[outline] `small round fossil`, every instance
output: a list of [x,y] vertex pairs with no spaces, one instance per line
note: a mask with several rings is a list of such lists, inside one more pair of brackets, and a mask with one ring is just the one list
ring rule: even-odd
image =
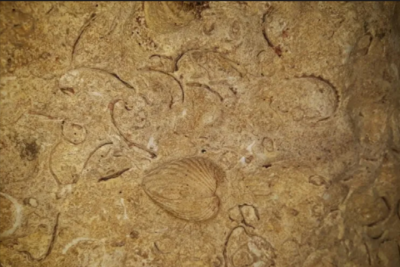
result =
[[10,236],[21,226],[22,218],[22,206],[18,203],[16,199],[9,195],[4,193],[0,193],[0,210],[2,215],[2,219],[0,225],[0,239]]
[[267,267],[275,266],[275,262],[276,254],[275,249],[268,241],[263,238],[259,236],[248,233],[244,227],[240,226],[233,229],[229,235],[225,247],[224,254],[226,262],[226,266],[230,267],[243,266],[269,266]]
[[84,142],[86,138],[86,131],[85,127],[75,123],[73,123],[69,121],[64,121],[62,125],[62,130],[64,138],[69,142],[76,145]]
[[190,221],[201,221],[209,219],[213,217],[217,214],[219,207],[219,198],[215,193],[218,183],[222,182],[225,176],[224,172],[220,167],[210,160],[199,157],[194,157],[173,161],[163,164],[157,168],[150,171],[143,179],[143,187],[148,196],[158,205],[165,210],[178,218]]

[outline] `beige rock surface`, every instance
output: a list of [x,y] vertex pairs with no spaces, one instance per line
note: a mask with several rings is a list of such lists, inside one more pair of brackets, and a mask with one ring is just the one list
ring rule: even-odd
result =
[[400,4],[392,2],[6,2],[0,2],[0,266],[230,266],[234,267],[337,266],[400,266]]

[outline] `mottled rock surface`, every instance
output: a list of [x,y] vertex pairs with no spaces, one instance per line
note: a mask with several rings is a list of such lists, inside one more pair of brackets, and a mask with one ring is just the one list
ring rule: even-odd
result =
[[400,260],[400,4],[394,2],[22,2],[0,2],[0,266],[183,266],[244,266],[265,267],[358,266],[399,267]]

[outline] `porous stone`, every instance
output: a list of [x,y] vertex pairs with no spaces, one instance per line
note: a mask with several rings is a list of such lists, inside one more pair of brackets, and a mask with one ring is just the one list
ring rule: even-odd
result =
[[400,4],[395,2],[172,2],[3,2],[0,8],[0,266],[128,266],[209,266],[220,267],[353,266],[394,267],[400,264],[400,25]]

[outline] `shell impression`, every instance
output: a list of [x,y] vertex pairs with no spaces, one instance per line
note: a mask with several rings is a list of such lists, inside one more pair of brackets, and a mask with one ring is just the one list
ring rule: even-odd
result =
[[143,179],[142,183],[145,191],[150,198],[158,205],[165,210],[178,218],[190,221],[201,221],[209,219],[213,217],[218,213],[219,205],[219,199],[215,193],[218,184],[224,180],[225,174],[223,170],[212,161],[201,157],[194,157],[169,162],[163,164],[155,169],[151,170]]

